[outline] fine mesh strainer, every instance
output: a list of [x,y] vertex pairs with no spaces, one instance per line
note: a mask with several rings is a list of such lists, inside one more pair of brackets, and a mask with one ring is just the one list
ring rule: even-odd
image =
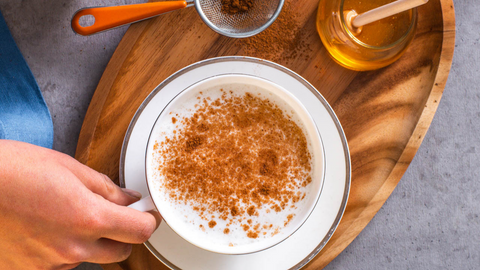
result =
[[[104,7],[95,7],[80,9],[74,14],[71,25],[73,30],[80,35],[90,35],[124,25],[154,17],[167,12],[187,7],[195,6],[202,20],[213,30],[218,33],[229,37],[238,38],[246,38],[258,34],[272,24],[279,14],[284,4],[284,0],[253,0],[253,6],[246,11],[232,14],[222,11],[222,0],[191,0],[187,1],[174,1],[154,2],[139,4]],[[88,23],[88,17],[93,23],[87,26],[81,21]],[[87,21],[83,20],[87,17]]]

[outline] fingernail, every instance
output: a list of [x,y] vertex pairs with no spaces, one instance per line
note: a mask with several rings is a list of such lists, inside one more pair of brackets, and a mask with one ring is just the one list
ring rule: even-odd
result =
[[122,188],[123,192],[130,196],[135,198],[140,199],[142,198],[142,194],[136,191],[130,189],[124,188]]

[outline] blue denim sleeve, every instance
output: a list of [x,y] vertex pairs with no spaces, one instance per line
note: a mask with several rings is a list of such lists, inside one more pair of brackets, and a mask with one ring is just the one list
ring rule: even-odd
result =
[[45,147],[51,148],[53,143],[53,126],[51,117],[41,92],[30,69],[15,43],[15,42],[0,11],[0,139],[8,139],[26,142]]

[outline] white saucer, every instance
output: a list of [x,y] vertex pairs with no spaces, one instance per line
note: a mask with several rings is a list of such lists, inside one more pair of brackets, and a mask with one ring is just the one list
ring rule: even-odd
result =
[[145,174],[145,154],[149,135],[157,117],[163,109],[180,91],[197,82],[209,77],[227,74],[243,74],[256,76],[273,82],[285,88],[301,101],[312,116],[323,140],[326,160],[325,178],[322,193],[316,206],[309,218],[293,235],[281,243],[269,249],[257,253],[242,255],[224,255],[203,250],[189,243],[179,236],[163,222],[145,245],[156,257],[171,269],[233,269],[249,270],[262,269],[299,269],[308,263],[323,248],[334,232],[343,214],[347,201],[350,185],[350,157],[346,139],[338,119],[325,99],[306,81],[293,71],[272,62],[254,58],[233,56],[208,59],[189,66],[175,73],[160,84],[142,103],[132,120],[125,136],[120,159],[120,185],[141,192],[143,196],[149,195],[147,188]]

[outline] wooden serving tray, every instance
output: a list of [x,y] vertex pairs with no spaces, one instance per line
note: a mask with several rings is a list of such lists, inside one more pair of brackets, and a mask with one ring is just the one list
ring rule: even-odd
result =
[[[425,135],[436,110],[446,82],[452,61],[455,39],[455,18],[452,0],[433,0],[418,9],[419,19],[415,39],[403,57],[390,66],[376,71],[366,72],[356,72],[342,68],[331,59],[323,46],[315,28],[317,0],[297,0],[290,3],[289,7],[297,12],[300,25],[296,44],[303,45],[302,56],[294,59],[286,59],[278,56],[294,54],[300,48],[288,48],[273,55],[249,54],[254,57],[267,58],[287,67],[298,73],[315,86],[333,107],[343,126],[350,148],[352,164],[352,181],[350,195],[344,216],[332,238],[320,253],[304,269],[321,269],[345,249],[370,221],[392,192],[411,162]],[[202,22],[195,9],[191,8],[163,15],[154,19],[134,24],[129,28],[112,57],[99,83],[86,115],[77,145],[76,158],[81,162],[105,174],[118,183],[119,161],[122,143],[126,130],[136,110],[151,91],[166,78],[178,70],[197,61],[213,57],[228,55],[245,55],[242,41],[221,36],[211,30]],[[105,269],[168,269],[142,245],[135,245],[131,256],[125,261],[118,264],[103,265]]]

